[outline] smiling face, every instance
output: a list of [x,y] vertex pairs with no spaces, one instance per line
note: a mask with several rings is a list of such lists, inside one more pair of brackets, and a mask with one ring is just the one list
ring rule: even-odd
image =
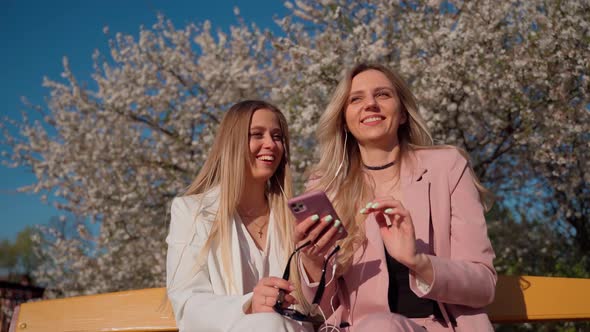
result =
[[394,146],[398,144],[397,132],[400,125],[406,122],[406,116],[402,109],[396,90],[392,82],[380,71],[373,69],[369,69],[358,74],[352,79],[350,92],[345,111],[345,119],[348,129],[360,144],[366,146],[370,145],[389,146]]
[[249,138],[249,148],[250,152],[249,165],[249,171],[247,175],[247,180],[253,180],[257,182],[265,182],[273,176],[283,157],[284,153],[283,133],[277,115],[272,111],[268,109],[259,109],[254,112],[250,121]]

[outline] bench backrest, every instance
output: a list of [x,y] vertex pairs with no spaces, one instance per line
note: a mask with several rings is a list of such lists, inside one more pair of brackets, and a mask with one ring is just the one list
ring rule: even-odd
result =
[[[14,325],[14,332],[61,331],[177,331],[171,307],[167,300],[164,287],[138,290],[42,301],[23,304]],[[497,284],[495,301],[487,309],[492,321],[496,323],[561,320],[590,320],[590,279],[584,279],[520,276],[500,276]]]

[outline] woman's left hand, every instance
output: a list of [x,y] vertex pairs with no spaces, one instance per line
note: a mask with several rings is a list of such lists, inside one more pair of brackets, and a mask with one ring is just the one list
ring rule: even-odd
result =
[[364,214],[375,213],[375,218],[379,226],[382,239],[389,255],[416,273],[422,281],[431,284],[434,277],[433,269],[429,259],[426,254],[416,252],[416,240],[413,222],[409,211],[405,209],[401,202],[392,198],[378,198],[360,212]]
[[374,213],[378,224],[385,247],[390,256],[411,269],[416,265],[417,258],[416,249],[416,241],[413,223],[409,211],[405,209],[401,202],[392,198],[377,198],[361,212],[365,214]]

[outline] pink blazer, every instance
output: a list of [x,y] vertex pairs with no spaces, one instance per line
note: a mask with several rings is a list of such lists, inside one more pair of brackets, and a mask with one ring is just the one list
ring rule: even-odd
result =
[[[401,164],[401,182],[404,206],[409,210],[414,224],[418,251],[428,254],[434,270],[434,281],[426,294],[418,289],[414,276],[410,275],[410,288],[419,296],[437,301],[445,317],[452,316],[456,321],[455,331],[494,331],[484,308],[493,301],[497,276],[493,266],[494,253],[488,236],[484,212],[466,160],[455,148],[417,150]],[[387,296],[389,283],[384,248],[374,216],[369,216],[365,223],[367,244],[355,253],[353,264],[339,281],[339,292],[340,304],[328,321],[336,325],[342,322],[350,322],[353,332],[355,322],[372,313],[389,311]],[[302,282],[305,296],[311,296],[315,290]]]

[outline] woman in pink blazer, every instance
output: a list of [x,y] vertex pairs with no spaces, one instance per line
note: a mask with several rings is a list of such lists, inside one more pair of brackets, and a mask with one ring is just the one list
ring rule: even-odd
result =
[[[476,179],[463,151],[449,146],[433,146],[431,137],[418,111],[414,97],[402,79],[395,73],[380,65],[361,64],[351,69],[338,86],[326,111],[320,119],[317,130],[321,153],[308,189],[327,191],[340,218],[310,218],[297,225],[294,236],[297,245],[312,239],[315,245],[302,250],[300,274],[303,294],[308,301],[313,297],[321,272],[325,255],[337,244],[341,247],[333,266],[327,270],[329,282],[320,305],[328,324],[345,331],[494,331],[484,309],[493,300],[497,277],[493,266],[494,252],[488,239],[483,207],[491,204],[488,193]],[[337,241],[337,229],[342,223],[350,233],[347,238]],[[319,236],[327,228],[331,229]]]

